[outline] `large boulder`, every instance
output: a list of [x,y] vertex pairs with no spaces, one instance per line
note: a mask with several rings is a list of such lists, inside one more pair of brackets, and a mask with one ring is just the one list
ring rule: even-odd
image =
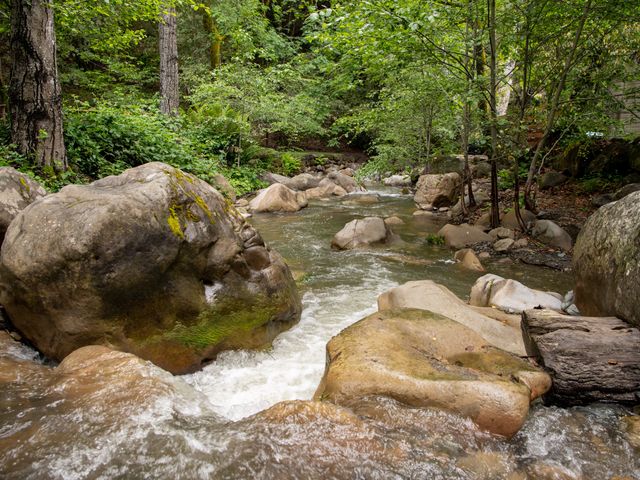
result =
[[289,182],[290,178],[286,176],[270,172],[264,172],[260,177],[263,181],[271,185],[278,183],[285,184]]
[[391,231],[382,218],[376,217],[367,217],[362,219],[356,219],[346,224],[344,228],[337,233],[334,237],[331,244],[333,248],[340,250],[345,250],[365,247],[376,244],[384,243],[390,239]]
[[603,206],[588,219],[579,235],[574,248],[573,267],[576,281],[575,290],[576,304],[583,315],[592,316],[616,316],[636,325],[640,325],[640,247],[640,192],[634,192],[616,202]]
[[475,309],[466,304],[447,288],[430,280],[412,281],[390,290],[378,296],[378,310],[383,311],[404,308],[427,310],[444,316],[461,324],[474,331],[483,338],[485,342],[503,350],[522,356],[526,355],[526,350],[524,345],[518,316],[503,315],[497,320],[487,315],[489,309]]
[[249,208],[253,213],[266,212],[295,212],[307,206],[307,200],[305,194],[301,192],[296,192],[282,184],[276,183],[265,189],[261,190],[255,198],[249,203]]
[[640,191],[640,183],[630,183],[617,190],[613,195],[612,201],[615,200],[619,200],[625,197],[634,192]]
[[221,194],[203,181],[162,163],[150,163],[84,186],[72,185],[35,202],[17,216],[7,232],[0,256],[0,299],[15,326],[46,356],[60,360],[77,348],[92,344],[109,345],[145,358],[174,373],[183,373],[197,369],[223,349],[261,346],[300,318],[301,305],[291,273],[279,255],[265,246],[259,234],[230,207]]
[[29,177],[10,167],[0,167],[0,245],[1,245],[7,229],[9,225],[19,212],[38,199],[46,195],[45,189],[40,185]]
[[539,180],[540,189],[544,190],[548,189],[562,185],[567,182],[569,178],[563,174],[558,172],[550,171],[542,176]]
[[308,173],[303,173],[289,179],[285,182],[281,182],[291,189],[298,191],[305,191],[319,186],[320,179]]
[[555,223],[549,220],[537,220],[534,225],[532,231],[532,236],[545,244],[567,251],[571,249],[573,245],[572,237],[561,227]]
[[327,178],[337,185],[344,189],[348,193],[352,193],[361,190],[356,181],[351,177],[338,172],[332,172],[327,175]]
[[317,187],[309,189],[304,192],[307,199],[320,198],[327,198],[335,196],[340,197],[347,195],[348,193],[345,189],[338,185],[328,178],[323,178],[319,183]]
[[547,375],[520,358],[490,346],[475,332],[452,320],[432,312],[421,310],[406,309],[379,312],[369,316],[344,330],[327,344],[327,367],[315,397],[342,405],[348,405],[355,400],[370,396],[386,396],[411,406],[440,408],[470,418],[480,427],[493,433],[509,437],[518,431],[527,417],[530,401],[548,389],[551,383]]
[[531,289],[519,282],[511,279],[507,279],[493,274],[487,274],[477,279],[471,290],[470,301],[472,306],[497,308],[509,313],[518,313],[535,308],[546,308],[558,311],[562,310],[563,297],[557,293],[547,292]]
[[[521,229],[514,210],[512,210],[505,214],[501,219],[501,226],[514,230],[519,230]],[[533,222],[537,220],[536,214],[524,209],[520,209],[520,213],[526,227]]]
[[480,229],[474,226],[466,224],[458,225],[448,224],[443,227],[440,230],[437,234],[443,237],[446,245],[451,248],[457,250],[468,247],[481,242],[492,242],[493,238]]
[[237,200],[237,196],[235,190],[226,178],[221,174],[215,174],[212,179],[211,183],[216,189],[231,201],[234,202]]
[[417,185],[414,200],[418,207],[424,210],[429,210],[434,208],[449,207],[455,203],[460,193],[460,189],[462,185],[462,179],[458,173],[454,172],[442,175],[432,174],[420,175]]

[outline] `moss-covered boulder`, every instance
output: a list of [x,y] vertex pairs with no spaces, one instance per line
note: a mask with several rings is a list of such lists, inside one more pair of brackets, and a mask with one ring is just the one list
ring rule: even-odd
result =
[[573,264],[576,282],[575,289],[576,304],[583,315],[590,316],[615,316],[639,327],[640,323],[640,192],[634,192],[618,201],[602,206],[586,222],[577,239],[574,249]]
[[203,181],[162,163],[150,163],[84,186],[70,186],[35,202],[17,216],[7,232],[0,256],[0,299],[15,326],[46,356],[59,360],[81,346],[95,344],[107,345],[141,356],[174,373],[193,372],[223,349],[261,347],[300,318],[301,305],[291,273],[279,255],[266,246],[260,236],[216,190]]
[[548,375],[516,356],[491,346],[472,330],[443,316],[425,310],[401,309],[375,313],[344,330],[327,344],[327,365],[323,379],[316,393],[316,398],[347,406],[355,400],[371,396],[386,396],[411,406],[440,408],[470,418],[480,427],[491,432],[509,437],[518,431],[527,417],[530,401],[548,390],[550,383]]

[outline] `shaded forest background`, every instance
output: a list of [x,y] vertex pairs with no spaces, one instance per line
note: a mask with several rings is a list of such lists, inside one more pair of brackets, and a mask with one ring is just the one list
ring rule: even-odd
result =
[[[63,94],[64,133],[69,169],[58,173],[50,171],[12,143],[9,112],[11,1],[1,0],[0,13],[0,163],[28,172],[54,191],[67,183],[82,183],[151,161],[164,161],[208,180],[222,172],[241,194],[261,187],[260,173],[267,170],[290,174],[298,172],[305,151],[363,150],[371,159],[358,173],[362,176],[401,172],[418,174],[450,154],[488,154],[496,165],[496,185],[510,186],[517,177],[530,188],[548,155],[571,151],[583,155],[615,136],[631,141],[637,136],[640,59],[640,6],[637,1],[463,0],[459,1],[377,0],[346,2],[270,0],[213,0],[201,3],[188,1],[60,0],[53,2],[59,75]],[[176,15],[180,86],[179,116],[160,114],[158,26],[165,14]],[[608,171],[600,174],[605,183],[620,172]]]

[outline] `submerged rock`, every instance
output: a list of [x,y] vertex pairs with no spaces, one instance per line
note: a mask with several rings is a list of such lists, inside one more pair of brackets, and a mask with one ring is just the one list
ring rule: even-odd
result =
[[455,172],[442,175],[433,174],[425,175],[421,175],[418,181],[414,198],[415,203],[422,209],[427,210],[434,208],[449,207],[454,205],[460,193],[462,182],[460,175]]
[[0,299],[15,326],[46,356],[59,360],[83,345],[103,344],[136,354],[174,373],[183,373],[197,369],[223,349],[261,346],[300,318],[301,305],[291,273],[279,255],[265,246],[259,234],[237,214],[217,191],[203,181],[162,163],[150,163],[84,186],[69,186],[38,201],[18,216],[8,230],[0,259]]
[[323,379],[316,393],[316,397],[339,404],[348,404],[356,399],[374,395],[386,396],[415,407],[436,407],[470,418],[481,428],[497,434],[509,437],[518,431],[526,418],[531,400],[549,389],[550,381],[546,374],[515,356],[490,346],[475,332],[452,320],[429,311],[410,309],[401,309],[375,313],[344,330],[327,344],[327,365]]
[[467,269],[484,273],[485,269],[473,250],[471,249],[463,249],[456,252],[454,256],[455,260],[460,263],[461,266]]
[[251,211],[256,213],[263,212],[296,212],[307,206],[307,200],[305,194],[301,192],[297,192],[280,183],[276,183],[265,189],[261,190],[255,198],[250,202],[249,207]]
[[385,224],[389,226],[393,226],[402,225],[406,223],[402,220],[402,219],[397,216],[392,216],[384,219]]
[[13,168],[9,167],[0,167],[0,246],[10,223],[17,215],[21,211],[36,200],[46,195],[47,193],[43,187],[26,175],[19,172]]
[[640,325],[640,192],[635,192],[614,203],[603,206],[588,219],[579,235],[574,248],[573,265],[576,280],[575,291],[576,304],[582,314],[590,316],[616,316],[636,325]]
[[477,311],[465,303],[447,288],[430,280],[408,282],[378,296],[378,307],[380,311],[406,308],[427,310],[444,316],[461,324],[474,331],[484,339],[486,343],[518,355],[525,356],[526,352],[520,327],[519,317],[513,316],[508,320],[502,318],[498,321],[491,317]]
[[562,305],[563,297],[559,294],[531,289],[519,282],[511,279],[507,279],[493,274],[488,274],[479,278],[474,284],[471,290],[470,299],[470,304],[475,306],[484,307],[494,307],[509,313],[520,313],[525,310],[541,307],[561,311]]
[[366,218],[354,220],[346,224],[344,228],[335,235],[331,244],[333,248],[340,250],[345,250],[364,247],[387,242],[391,236],[391,231],[385,223],[383,219],[378,217],[366,217]]

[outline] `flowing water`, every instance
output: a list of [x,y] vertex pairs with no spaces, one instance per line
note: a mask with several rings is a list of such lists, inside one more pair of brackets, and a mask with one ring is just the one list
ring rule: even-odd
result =
[[[377,294],[409,280],[434,279],[465,299],[478,275],[461,269],[453,263],[447,248],[427,245],[426,236],[437,231],[444,221],[413,217],[412,199],[393,190],[379,190],[380,201],[370,204],[356,194],[340,200],[318,201],[299,213],[258,215],[251,220],[269,244],[283,255],[299,278],[304,309],[300,323],[278,337],[270,350],[227,352],[197,374],[176,378],[151,365],[124,363],[93,376],[86,373],[81,382],[71,373],[48,376],[45,367],[31,367],[32,351],[22,349],[0,352],[0,372],[3,357],[26,366],[0,395],[0,478],[302,478],[587,479],[640,478],[640,462],[624,431],[624,409],[606,406],[565,409],[535,405],[523,429],[509,442],[478,430],[472,422],[441,411],[409,408],[385,398],[364,399],[348,408],[302,401],[278,403],[287,400],[310,400],[324,371],[326,342],[346,326],[375,311]],[[393,229],[400,237],[393,245],[369,250],[338,252],[330,250],[331,237],[348,221],[370,215],[398,215],[406,223]],[[520,280],[528,286],[565,293],[571,286],[571,276],[536,267],[487,261],[488,271]]]

